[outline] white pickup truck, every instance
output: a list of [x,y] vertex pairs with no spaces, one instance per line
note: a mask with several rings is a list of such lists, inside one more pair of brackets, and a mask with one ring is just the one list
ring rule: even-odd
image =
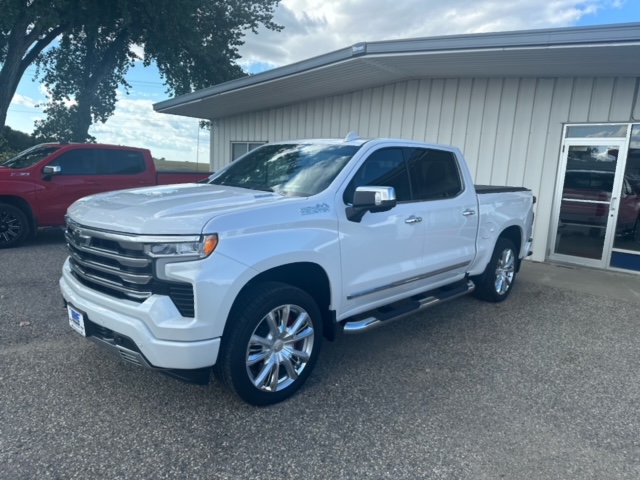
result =
[[508,297],[523,258],[530,254],[534,198],[527,188],[475,186],[460,151],[454,147],[395,139],[363,140],[351,134],[344,140],[308,140],[266,144],[223,168],[206,183],[142,188],[94,195],[77,201],[68,209],[66,237],[70,253],[60,283],[71,328],[126,360],[192,382],[207,383],[211,371],[246,402],[256,405],[272,404],[290,396],[305,382],[316,362],[323,338],[333,339],[337,334],[362,332],[470,292],[485,300],[499,302]]

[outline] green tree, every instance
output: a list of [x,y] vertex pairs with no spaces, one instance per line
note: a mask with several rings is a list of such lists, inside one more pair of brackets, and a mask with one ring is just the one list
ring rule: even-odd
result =
[[46,106],[47,119],[37,123],[36,134],[71,141],[90,141],[89,128],[96,121],[104,122],[112,115],[115,108],[117,87],[122,86],[128,92],[125,76],[135,59],[131,47],[138,45],[144,48],[143,62],[146,67],[155,61],[168,88],[167,93],[183,94],[245,75],[236,63],[243,36],[248,30],[256,33],[260,25],[276,30],[282,28],[272,22],[273,11],[279,0],[183,0],[178,4],[173,0],[112,0],[108,2],[95,2],[90,20],[85,20],[81,26],[66,30],[58,45],[39,57],[38,63],[44,83],[51,93],[51,100]]
[[6,121],[7,111],[19,83],[27,68],[39,58],[44,50],[61,34],[75,23],[81,21],[81,11],[78,7],[79,0],[0,0],[0,132]]

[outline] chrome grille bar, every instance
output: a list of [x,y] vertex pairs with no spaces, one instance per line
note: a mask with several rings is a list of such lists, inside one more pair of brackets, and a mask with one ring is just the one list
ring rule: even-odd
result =
[[141,300],[148,298],[152,295],[152,291],[141,291],[133,290],[115,282],[99,277],[88,272],[74,262],[70,262],[70,266],[72,271],[81,278],[94,283],[120,292],[134,299]]
[[70,254],[74,261],[81,266],[91,268],[98,271],[115,275],[127,282],[144,285],[149,283],[152,279],[152,275],[125,273],[113,267],[89,260],[83,260],[77,253],[70,249]]
[[127,256],[93,246],[91,247],[79,244],[76,243],[70,236],[68,232],[65,232],[65,237],[68,245],[81,252],[93,254],[101,256],[119,262],[121,265],[129,267],[145,267],[151,264],[151,259],[145,258],[140,258]]

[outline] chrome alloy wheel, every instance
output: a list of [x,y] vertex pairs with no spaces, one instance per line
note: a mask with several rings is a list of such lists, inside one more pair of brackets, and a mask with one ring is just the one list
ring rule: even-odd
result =
[[307,312],[301,307],[294,305],[283,305],[274,309],[264,316],[255,329],[249,341],[246,356],[246,367],[249,378],[255,387],[262,391],[273,392],[283,390],[292,384],[302,372],[310,358],[314,343],[314,330],[312,321]]
[[20,236],[22,232],[22,226],[20,220],[17,216],[13,214],[9,211],[0,211],[0,242],[7,243],[14,240]]
[[515,254],[509,247],[503,251],[498,260],[495,273],[495,291],[500,295],[504,295],[510,288],[515,276]]

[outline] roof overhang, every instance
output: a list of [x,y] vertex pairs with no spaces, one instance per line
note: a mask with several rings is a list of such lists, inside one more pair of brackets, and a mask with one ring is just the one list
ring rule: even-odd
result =
[[422,78],[497,77],[574,77],[578,76],[601,77],[625,76],[640,77],[640,23],[628,24],[436,37],[417,39],[362,43],[303,61],[225,83],[155,104],[154,109],[159,112],[205,119],[216,119],[300,102],[400,81]]

